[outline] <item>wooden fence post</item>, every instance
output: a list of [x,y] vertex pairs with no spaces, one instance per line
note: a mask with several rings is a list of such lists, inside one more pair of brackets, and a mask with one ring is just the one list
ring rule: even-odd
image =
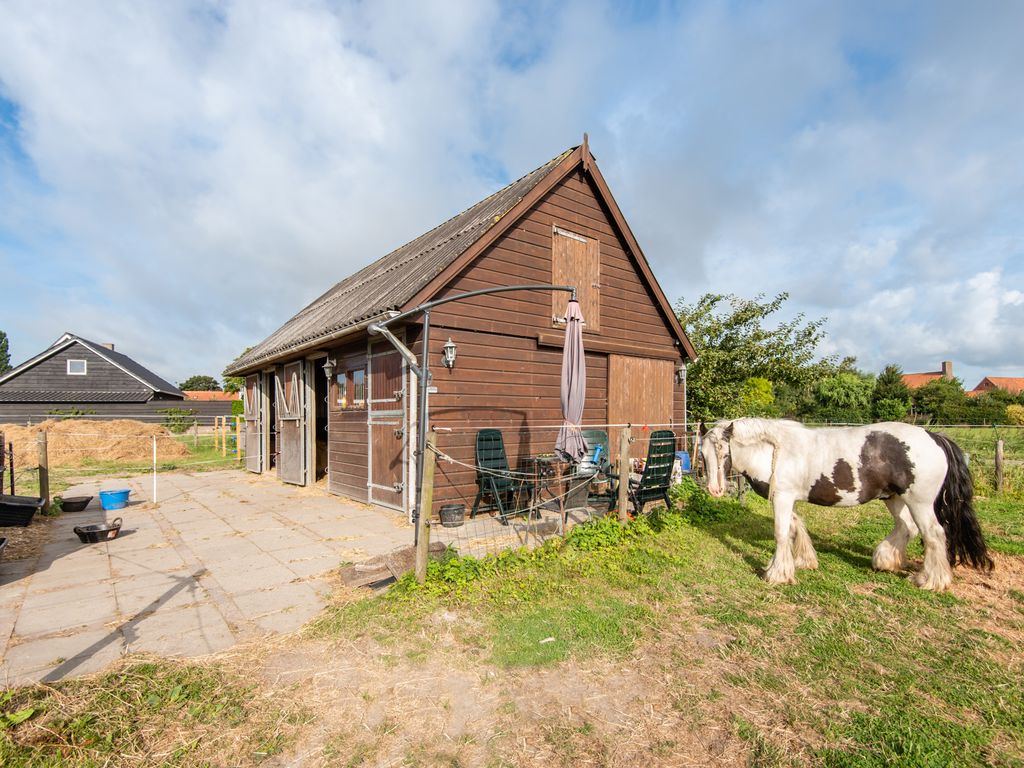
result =
[[193,427],[194,443],[194,449],[198,449],[199,443],[199,433],[198,418],[195,418]]
[[222,457],[227,457],[227,435],[228,429],[226,416],[221,416],[221,451]]
[[1004,441],[1000,439],[996,441],[995,454],[995,491],[1000,494],[1003,490],[1004,478]]
[[627,508],[628,504],[628,494],[630,474],[630,450],[631,428],[628,424],[620,433],[618,464],[619,483],[618,490],[618,521],[625,525],[628,520]]
[[48,466],[47,432],[43,430],[38,433],[37,441],[38,447],[38,463],[39,495],[44,501],[44,510],[49,511],[51,501],[50,496]]
[[235,428],[236,450],[236,460],[240,462],[242,459],[242,452],[241,419],[239,416],[235,416]]
[[436,433],[433,429],[428,434],[424,459],[424,468],[421,503],[416,522],[417,536],[417,544],[415,554],[415,578],[419,584],[423,584],[426,578],[429,549],[429,541],[430,519],[432,512],[435,468],[436,462]]

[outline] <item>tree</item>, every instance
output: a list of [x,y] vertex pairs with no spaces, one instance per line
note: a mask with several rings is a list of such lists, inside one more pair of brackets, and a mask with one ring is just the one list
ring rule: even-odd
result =
[[912,400],[912,394],[904,382],[902,369],[897,365],[889,364],[877,378],[872,396],[871,412],[873,418],[877,421],[899,421],[905,418],[910,408]]
[[816,420],[822,421],[846,423],[862,423],[869,420],[871,409],[871,397],[875,387],[874,377],[868,374],[863,374],[851,371],[840,371],[834,374],[820,379],[814,386],[816,406],[813,416]]
[[961,382],[957,379],[938,378],[931,381],[913,391],[913,402],[915,410],[929,419],[931,423],[946,424],[957,424],[969,421],[969,403]]
[[775,417],[779,415],[775,403],[775,398],[772,383],[765,378],[753,377],[745,382],[741,392],[741,406],[743,415],[762,417]]
[[9,348],[9,342],[6,333],[0,329],[0,375],[1,375],[11,370]]
[[245,377],[225,376],[223,380],[223,391],[230,394],[236,394],[244,387]]
[[221,391],[221,387],[216,378],[206,375],[194,375],[179,384],[179,389],[186,391]]
[[731,295],[707,293],[693,304],[678,303],[676,309],[679,318],[695,348],[698,358],[688,369],[688,405],[695,419],[703,420],[742,415],[744,390],[750,379],[765,379],[778,389],[804,391],[812,376],[815,352],[824,335],[822,328],[825,318],[807,322],[802,314],[773,328],[766,327],[767,318],[781,310],[789,294],[783,293],[765,301],[763,293],[750,300]]

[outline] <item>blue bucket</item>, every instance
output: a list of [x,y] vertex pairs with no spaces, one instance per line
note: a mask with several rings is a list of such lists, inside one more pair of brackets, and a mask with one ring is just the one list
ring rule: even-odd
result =
[[691,471],[691,461],[689,453],[686,451],[678,451],[674,454],[680,462],[681,471],[685,473]]
[[126,507],[130,493],[130,489],[120,489],[116,490],[100,491],[99,494],[101,505],[104,510],[117,510]]

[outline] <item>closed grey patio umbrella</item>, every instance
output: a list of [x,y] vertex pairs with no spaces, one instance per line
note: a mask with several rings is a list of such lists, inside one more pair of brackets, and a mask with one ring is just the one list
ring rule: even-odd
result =
[[566,325],[561,374],[561,406],[563,422],[560,428],[555,447],[558,452],[571,461],[578,462],[586,452],[586,446],[580,427],[582,420],[585,400],[586,372],[582,327],[584,320],[578,302],[574,299],[568,303],[566,314]]

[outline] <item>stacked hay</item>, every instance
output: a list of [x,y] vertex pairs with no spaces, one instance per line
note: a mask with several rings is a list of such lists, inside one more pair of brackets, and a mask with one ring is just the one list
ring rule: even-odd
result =
[[68,419],[64,420],[48,420],[32,426],[0,425],[5,441],[14,445],[16,467],[36,466],[38,462],[38,433],[47,431],[49,466],[79,467],[100,462],[116,462],[148,465],[152,460],[152,437],[157,437],[157,454],[159,460],[169,460],[190,456],[190,451],[163,426],[130,420],[96,421]]

